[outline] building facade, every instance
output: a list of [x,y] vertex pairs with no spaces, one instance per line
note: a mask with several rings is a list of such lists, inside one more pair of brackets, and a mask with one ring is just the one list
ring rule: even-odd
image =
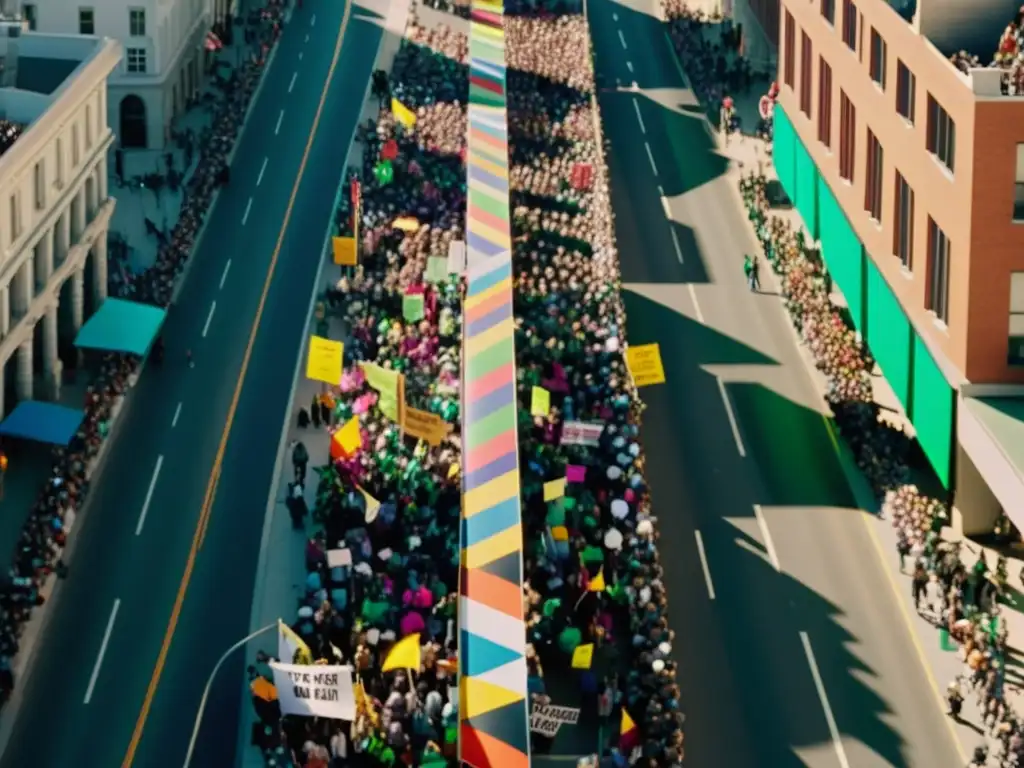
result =
[[985,530],[1003,509],[1024,529],[1024,425],[1024,310],[1024,97],[1006,95],[1002,70],[953,66],[949,55],[965,49],[989,62],[1020,3],[1014,0],[782,0],[779,17],[778,81],[782,89],[775,118],[774,159],[780,181],[803,218],[848,306],[851,320],[864,337],[916,431],[922,449],[955,504],[959,521],[969,533]]
[[6,411],[19,400],[57,398],[63,365],[74,354],[73,341],[86,316],[107,297],[107,228],[115,203],[107,194],[107,153],[114,139],[107,122],[107,77],[119,67],[122,46],[116,41],[94,38],[55,36],[28,33],[13,38],[0,33],[0,45],[5,81],[0,88],[0,112],[9,131],[20,125],[22,131],[0,157],[0,365],[5,373],[0,378],[0,405]]
[[32,29],[46,33],[102,36],[120,40],[124,50],[123,60],[108,81],[108,123],[116,130],[118,145],[125,149],[147,149],[162,150],[168,141],[171,122],[200,91],[203,81],[204,41],[213,21],[211,14],[223,8],[224,0],[77,0],[73,2],[37,2],[22,2],[21,13]]

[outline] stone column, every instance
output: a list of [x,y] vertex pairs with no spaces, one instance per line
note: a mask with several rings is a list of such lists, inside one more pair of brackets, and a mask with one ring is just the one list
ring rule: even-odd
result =
[[76,337],[83,324],[84,312],[84,274],[82,270],[78,269],[70,276],[70,290],[71,312],[70,312],[73,335]]
[[62,212],[58,219],[57,226],[57,252],[56,256],[59,264],[67,258],[70,245],[70,211],[69,209]]
[[12,299],[15,318],[19,320],[27,313],[32,299],[32,275],[34,267],[32,261],[27,261],[16,271],[12,287],[14,291]]
[[100,159],[97,166],[97,179],[98,201],[98,207],[103,205],[108,196],[108,165],[105,153]]
[[97,311],[107,296],[108,284],[107,239],[107,231],[103,230],[98,234],[92,247],[93,271],[94,280],[93,291],[94,300],[93,305],[93,311]]
[[[5,337],[9,331],[11,323],[10,300],[10,285],[5,285],[0,290],[0,338]],[[2,379],[2,372],[0,372],[0,379]]]
[[53,244],[53,230],[47,230],[40,241],[35,252],[36,266],[36,283],[40,290],[43,290],[49,281],[54,269]]
[[19,401],[31,400],[33,396],[33,342],[31,337],[19,346],[17,354],[17,375],[16,379],[17,395]]
[[70,206],[73,219],[71,227],[71,238],[76,243],[82,238],[86,225],[86,202],[84,186],[76,192],[72,205]]
[[54,401],[59,400],[62,375],[62,362],[59,357],[58,350],[58,318],[57,305],[48,307],[43,318],[43,367],[46,378],[46,396]]

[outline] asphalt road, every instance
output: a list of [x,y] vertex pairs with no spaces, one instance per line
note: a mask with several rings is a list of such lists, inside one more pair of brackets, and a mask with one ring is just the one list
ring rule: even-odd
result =
[[643,434],[667,580],[686,726],[687,763],[702,766],[834,767],[917,766],[944,768],[963,765],[877,553],[850,492],[823,415],[823,404],[806,372],[779,298],[749,293],[742,272],[743,255],[756,247],[726,170],[674,62],[660,23],[651,15],[654,0],[590,0],[590,10],[605,127],[631,343],[659,342],[668,383],[642,390],[648,407]]
[[[162,367],[149,366],[132,396],[105,463],[92,488],[75,547],[70,576],[48,608],[52,612],[1,766],[123,766],[151,683],[196,535],[207,489],[276,244],[286,227],[223,460],[209,520],[132,764],[146,767],[181,766],[206,677],[223,651],[247,633],[260,536],[294,366],[333,202],[381,33],[380,26],[350,17],[335,70],[331,66],[347,2],[307,2],[287,26],[235,158],[230,185],[221,195],[177,305],[171,310],[165,331],[167,358]],[[244,658],[226,664],[212,693],[193,766],[230,765],[235,752]],[[184,365],[185,348],[195,354],[195,369]],[[314,122],[324,90],[326,97],[315,134]],[[305,166],[302,159],[312,133],[313,139]],[[300,181],[286,222],[296,180]]]

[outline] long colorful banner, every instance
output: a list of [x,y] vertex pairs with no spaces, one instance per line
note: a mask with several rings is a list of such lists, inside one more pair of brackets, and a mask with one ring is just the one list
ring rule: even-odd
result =
[[463,353],[463,496],[461,533],[462,561],[459,614],[460,634],[460,760],[475,768],[527,768],[529,764],[529,734],[522,587],[523,572],[513,312],[503,11],[502,1],[473,0],[470,39],[470,95],[468,111],[468,191],[467,236],[468,288],[464,306]]

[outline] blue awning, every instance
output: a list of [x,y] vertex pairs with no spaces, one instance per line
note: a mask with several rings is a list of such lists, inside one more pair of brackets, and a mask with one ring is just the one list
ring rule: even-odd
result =
[[76,347],[127,353],[144,356],[159,332],[167,312],[155,306],[108,297],[83,326],[74,342]]
[[52,403],[36,401],[24,401],[17,404],[14,410],[0,424],[0,435],[20,438],[63,446],[68,444],[77,431],[85,416],[84,411]]

